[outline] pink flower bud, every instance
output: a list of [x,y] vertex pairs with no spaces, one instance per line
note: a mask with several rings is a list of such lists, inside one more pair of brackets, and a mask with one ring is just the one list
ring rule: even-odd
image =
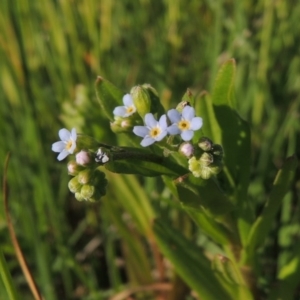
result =
[[90,163],[91,160],[90,157],[89,153],[83,150],[80,151],[80,152],[76,154],[76,163],[80,165],[84,166]]
[[189,158],[190,157],[192,156],[194,152],[194,148],[193,145],[187,142],[186,143],[182,143],[179,149],[179,152],[185,156]]

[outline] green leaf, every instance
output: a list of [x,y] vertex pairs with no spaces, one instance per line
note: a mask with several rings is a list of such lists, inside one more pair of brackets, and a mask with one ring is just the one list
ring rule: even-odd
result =
[[3,283],[3,285],[7,294],[7,299],[12,300],[20,299],[15,287],[15,285],[13,282],[7,263],[3,254],[1,250],[0,252],[0,279]]
[[[115,173],[126,174],[135,174],[152,177],[153,176],[167,175],[173,177],[177,177],[184,174],[188,172],[188,170],[167,158],[159,156],[146,152],[142,151],[139,149],[135,149],[134,152],[121,152],[118,154],[113,154],[109,162],[105,164],[105,168],[110,171]],[[117,159],[113,159],[118,155],[120,157]],[[123,156],[123,160],[119,158]]]
[[96,94],[97,98],[99,101],[102,109],[105,114],[110,121],[113,121],[114,119],[113,111],[115,107],[122,105],[123,105],[122,100],[124,94],[121,90],[116,87],[111,83],[105,79],[99,76],[98,76],[95,84],[96,90]]
[[299,287],[300,269],[300,259],[299,255],[300,251],[300,242],[298,241],[295,246],[292,253],[290,261],[280,269],[277,277],[278,281],[276,282],[276,286],[270,293],[268,300],[276,300],[278,299],[291,300],[295,299],[295,295],[298,285]]
[[204,208],[202,207],[201,207],[197,209],[192,208],[183,204],[182,207],[195,222],[199,227],[201,231],[202,231],[211,238],[217,243],[224,245],[229,244],[230,242],[230,235],[228,231],[222,224],[218,223],[215,219],[208,215]]
[[212,178],[205,180],[201,178],[195,178],[191,173],[176,180],[178,193],[180,200],[185,206],[197,209],[201,209],[201,206],[205,207],[209,214],[213,216],[218,216],[225,215],[233,209],[233,205],[226,196],[221,190],[214,178]]
[[231,295],[220,283],[211,268],[211,264],[200,249],[192,242],[184,237],[182,234],[161,221],[155,221],[154,226],[154,230],[157,241],[161,251],[172,263],[176,271],[185,282],[198,294],[201,299],[208,300],[223,299],[221,300],[234,299],[235,295]]
[[296,156],[292,156],[287,159],[282,167],[278,172],[273,184],[273,188],[261,214],[256,220],[254,224],[252,225],[248,241],[247,257],[251,262],[255,254],[256,249],[263,244],[273,224],[274,219],[281,205],[283,198],[290,188],[291,183],[293,179],[295,171],[298,165],[298,161]]
[[221,144],[223,146],[225,155],[224,160],[229,173],[228,175],[234,183],[234,185],[237,190],[237,200],[245,201],[249,184],[251,147],[250,140],[250,129],[247,122],[246,122],[240,118],[235,109],[234,92],[235,60],[229,60],[221,68],[217,76],[212,96],[212,101],[215,114],[221,133],[221,141],[213,141]]
[[232,188],[232,198],[237,206],[236,216],[242,243],[245,244],[248,236],[251,224],[254,218],[252,211],[248,202],[247,193],[250,178],[251,150],[251,142],[250,129],[248,123],[241,118],[236,111],[236,107],[234,97],[235,67],[235,61],[232,59],[223,64],[217,76],[212,95],[212,100],[215,116],[220,128],[221,140],[216,142],[220,143],[224,149],[224,160],[225,166],[224,171]]

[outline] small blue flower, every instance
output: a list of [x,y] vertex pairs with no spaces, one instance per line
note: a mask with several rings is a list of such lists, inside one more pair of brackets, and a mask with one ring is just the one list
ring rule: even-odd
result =
[[124,117],[128,117],[134,113],[136,112],[136,108],[133,102],[133,100],[130,94],[126,94],[125,96],[124,94],[123,100],[124,106],[119,106],[114,109],[113,113],[115,116]]
[[188,141],[192,139],[194,135],[194,131],[195,131],[201,128],[203,124],[203,120],[199,117],[195,117],[195,111],[193,107],[189,106],[185,106],[182,111],[182,113],[178,112],[176,109],[172,109],[167,112],[167,114],[169,118],[172,123],[172,125],[168,127],[168,133],[171,135],[175,135],[180,134],[182,139],[185,141]]
[[73,153],[76,147],[77,134],[75,128],[72,129],[71,132],[64,128],[59,130],[59,136],[61,140],[52,144],[52,151],[56,152],[60,152],[60,153],[57,158],[60,162],[62,160],[70,154],[74,154]]
[[149,113],[147,113],[144,120],[145,122],[145,126],[134,126],[133,131],[137,136],[143,137],[143,139],[140,144],[144,147],[148,146],[152,144],[156,141],[161,141],[167,134],[167,120],[166,115],[162,115],[158,121],[154,118],[153,114]]

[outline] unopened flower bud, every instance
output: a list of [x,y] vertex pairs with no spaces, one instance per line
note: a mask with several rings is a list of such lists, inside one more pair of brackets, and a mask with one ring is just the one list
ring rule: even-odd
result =
[[200,138],[200,139],[198,143],[199,148],[200,148],[204,151],[209,151],[211,150],[213,146],[213,142],[208,138],[207,137],[204,137]]
[[213,155],[219,156],[223,156],[223,147],[221,145],[217,144],[216,144],[214,145],[213,146],[212,151]]
[[182,112],[184,108],[184,107],[188,106],[192,106],[190,104],[190,102],[186,101],[182,101],[176,106],[176,110],[181,113],[182,113]]
[[92,197],[95,191],[95,187],[91,185],[87,184],[83,185],[80,191],[82,197],[87,200]]
[[203,166],[209,166],[212,162],[213,164],[214,158],[213,160],[213,155],[210,154],[205,152],[205,153],[202,154],[199,160],[202,167]]
[[80,152],[76,154],[76,163],[83,166],[88,165],[91,161],[90,155],[87,151],[81,150]]
[[78,177],[76,177],[78,176],[74,177],[69,181],[68,185],[69,189],[72,193],[76,193],[76,192],[80,191],[82,185],[78,182]]
[[68,174],[74,176],[78,174],[82,169],[82,167],[78,165],[75,161],[69,161],[67,166],[68,172]]
[[213,173],[212,175],[211,168],[208,166],[201,166],[200,177],[207,180],[208,179],[211,177],[212,177]]
[[92,175],[93,172],[89,169],[85,169],[85,170],[80,171],[78,175],[77,174],[78,182],[81,184],[86,184],[90,182]]
[[159,115],[163,115],[165,111],[165,110],[159,98],[158,93],[150,84],[143,84],[142,87],[146,89],[149,94],[151,101],[151,113],[153,114],[157,113]]
[[188,163],[189,165],[189,169],[195,177],[200,177],[201,175],[201,166],[199,160],[197,160],[195,156],[190,159],[189,159]]
[[151,99],[147,89],[141,86],[136,86],[132,88],[130,93],[132,97],[133,101],[139,115],[140,115],[143,119],[145,115],[151,111]]
[[191,90],[188,87],[187,90],[183,96],[182,99],[182,103],[186,102],[188,104],[186,105],[191,105],[191,102],[193,106],[194,101],[194,97]]
[[221,162],[215,162],[209,166],[210,170],[212,174],[216,175],[222,171],[223,165]]
[[131,132],[134,126],[142,124],[142,118],[141,120],[139,116],[137,119],[134,115],[125,118],[121,117],[116,117],[115,115],[115,119],[113,123],[112,121],[110,124],[111,129],[114,133]]
[[84,201],[85,199],[81,194],[80,192],[76,192],[75,194],[75,198],[79,201]]
[[188,142],[184,142],[186,143],[182,143],[179,148],[179,152],[183,155],[188,158],[192,156],[194,152],[194,148],[192,144]]

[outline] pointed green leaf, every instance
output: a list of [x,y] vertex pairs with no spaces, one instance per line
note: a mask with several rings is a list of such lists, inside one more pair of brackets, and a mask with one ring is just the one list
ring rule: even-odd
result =
[[228,244],[230,243],[230,239],[228,230],[221,224],[215,221],[215,219],[207,215],[207,213],[204,208],[200,207],[199,209],[196,209],[183,205],[183,208],[199,227],[201,231],[202,231],[211,238],[217,243],[224,245]]
[[277,174],[273,186],[273,188],[261,214],[257,219],[251,228],[251,229],[248,241],[248,260],[252,260],[254,255],[257,248],[262,245],[266,238],[269,232],[272,227],[274,219],[281,205],[284,195],[289,191],[291,183],[293,179],[295,171],[298,165],[298,161],[295,155],[287,159],[282,167]]
[[226,214],[233,209],[233,205],[222,191],[214,179],[212,178],[205,180],[201,178],[196,178],[191,174],[182,177],[176,180],[177,184],[177,188],[180,200],[185,206],[197,209],[201,208],[201,206],[205,207],[209,214],[216,216],[220,216]]
[[237,190],[237,199],[245,201],[249,182],[250,170],[250,154],[251,149],[250,138],[250,130],[247,122],[246,122],[240,118],[235,109],[234,92],[235,60],[228,60],[221,68],[217,76],[212,96],[212,99],[215,115],[221,131],[221,141],[213,141],[216,143],[221,143],[224,149],[225,158],[225,164],[228,169],[229,175],[233,181]]
[[113,111],[115,107],[122,105],[123,105],[122,100],[124,94],[121,90],[116,87],[111,83],[105,79],[99,76],[98,76],[95,84],[96,90],[96,94],[97,98],[99,101],[102,109],[105,114],[110,121],[113,121],[114,119]]
[[[134,152],[121,152],[118,154],[112,154],[111,158],[109,162],[105,164],[105,168],[110,171],[115,173],[126,174],[135,174],[152,177],[153,176],[167,175],[173,177],[177,177],[184,174],[189,171],[167,158],[159,156],[145,152],[140,149],[135,149]],[[123,159],[117,158],[116,160],[116,156],[123,157]]]
[[232,59],[223,64],[217,76],[212,95],[213,107],[217,121],[219,125],[221,136],[221,141],[217,141],[224,147],[224,160],[225,166],[224,171],[227,176],[227,180],[233,188],[233,200],[237,205],[237,221],[242,243],[245,244],[248,236],[253,217],[252,211],[248,202],[247,193],[250,177],[251,138],[249,125],[237,114],[234,97],[235,65],[235,61]]

